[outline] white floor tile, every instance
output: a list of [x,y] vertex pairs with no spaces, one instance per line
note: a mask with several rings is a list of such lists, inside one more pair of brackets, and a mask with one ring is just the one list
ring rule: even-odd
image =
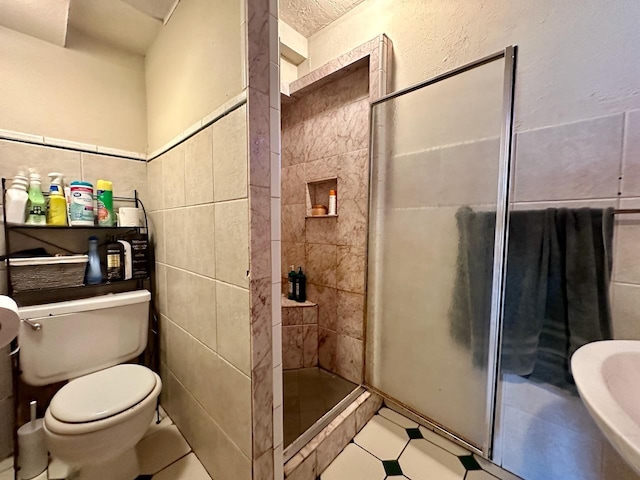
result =
[[398,425],[379,415],[375,415],[355,437],[354,442],[361,447],[381,460],[397,460],[409,440],[406,430]]
[[474,471],[469,471],[466,476],[464,480],[498,480],[497,478],[490,474],[481,470],[478,470]]
[[421,426],[419,428],[424,438],[432,443],[441,447],[454,455],[458,456],[462,456],[471,455],[471,452],[432,431],[429,430]]
[[404,428],[418,428],[419,424],[415,422],[394,411],[386,407],[381,409],[378,413],[380,415],[395,423]]
[[359,447],[354,444],[348,444],[344,449],[321,475],[319,480],[385,480],[386,474],[382,462]]
[[169,426],[174,425],[171,419],[166,413],[162,407],[160,407],[160,415],[161,421],[158,425],[156,422],[158,417],[155,412],[149,427],[145,433],[143,438],[155,433],[160,430]]
[[13,466],[13,456],[9,456],[0,462],[0,472],[4,472],[4,471],[12,468]]
[[157,474],[153,476],[153,480],[211,480],[211,478],[198,459],[195,454],[191,453]]
[[411,441],[402,454],[399,460],[400,465],[404,474],[412,480],[462,480],[465,475],[465,469],[457,457],[451,454],[439,447],[423,439]]
[[173,425],[160,430],[153,434],[142,439],[136,446],[136,451],[140,465],[140,470],[141,474],[153,475],[185,455],[192,450],[181,434],[176,426]]

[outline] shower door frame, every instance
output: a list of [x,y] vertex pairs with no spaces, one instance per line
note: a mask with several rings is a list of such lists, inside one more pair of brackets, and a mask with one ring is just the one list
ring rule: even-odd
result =
[[[500,366],[500,357],[506,260],[508,241],[509,206],[511,202],[511,194],[514,141],[513,129],[515,85],[517,56],[517,46],[507,46],[504,50],[464,65],[414,85],[382,97],[370,104],[370,152],[368,232],[372,221],[372,215],[375,209],[373,194],[373,167],[376,135],[376,128],[374,124],[374,108],[378,105],[469,71],[473,69],[504,58],[503,93],[503,116],[501,128],[494,253],[489,341],[488,348],[486,405],[485,420],[485,435],[481,446],[476,446],[459,437],[442,425],[380,390],[368,384],[366,377],[367,340],[365,327],[364,352],[364,379],[363,384],[366,388],[379,394],[401,412],[419,423],[425,424],[439,433],[486,459],[492,459]],[[365,284],[368,286],[370,234],[367,238],[367,266]],[[368,298],[370,293],[367,288],[365,293]],[[369,319],[365,314],[365,322]]]

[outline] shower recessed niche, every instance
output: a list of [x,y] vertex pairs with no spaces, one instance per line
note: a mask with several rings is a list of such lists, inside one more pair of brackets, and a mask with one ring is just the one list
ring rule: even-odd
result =
[[306,183],[307,188],[306,197],[306,218],[336,218],[339,206],[336,209],[336,214],[312,215],[312,207],[315,205],[322,205],[326,207],[328,212],[329,202],[329,194],[331,190],[338,192],[337,185],[337,177],[325,179]]

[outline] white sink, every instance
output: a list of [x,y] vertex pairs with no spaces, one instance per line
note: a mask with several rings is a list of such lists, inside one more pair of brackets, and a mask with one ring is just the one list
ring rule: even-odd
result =
[[633,468],[636,472],[640,474],[640,341],[613,340],[590,343],[577,350],[571,360],[572,372],[581,397],[590,414],[604,434],[620,454]]

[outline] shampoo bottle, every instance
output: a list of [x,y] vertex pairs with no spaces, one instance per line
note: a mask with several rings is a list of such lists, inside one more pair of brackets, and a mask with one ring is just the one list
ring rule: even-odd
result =
[[46,225],[46,204],[45,199],[41,190],[41,176],[34,170],[30,170],[30,185],[28,195],[28,211],[27,224],[32,225]]
[[52,172],[47,175],[51,178],[49,200],[47,211],[47,224],[50,225],[62,226],[67,225],[67,205],[63,189],[63,177],[62,173]]
[[29,182],[25,172],[21,170],[15,175],[11,186],[6,192],[6,218],[8,223],[17,224],[24,224],[26,216],[28,201],[27,187],[29,186]]
[[293,300],[295,300],[296,295],[295,290],[296,292],[296,286],[297,274],[295,271],[295,266],[291,264],[291,269],[288,275],[289,286],[288,295],[288,299]]
[[123,280],[124,278],[124,254],[125,250],[123,245],[117,241],[115,236],[107,246],[107,280],[108,282]]
[[296,275],[296,281],[295,285],[296,289],[296,293],[295,300],[302,303],[306,301],[306,277],[303,272],[301,267],[299,267],[299,271]]

